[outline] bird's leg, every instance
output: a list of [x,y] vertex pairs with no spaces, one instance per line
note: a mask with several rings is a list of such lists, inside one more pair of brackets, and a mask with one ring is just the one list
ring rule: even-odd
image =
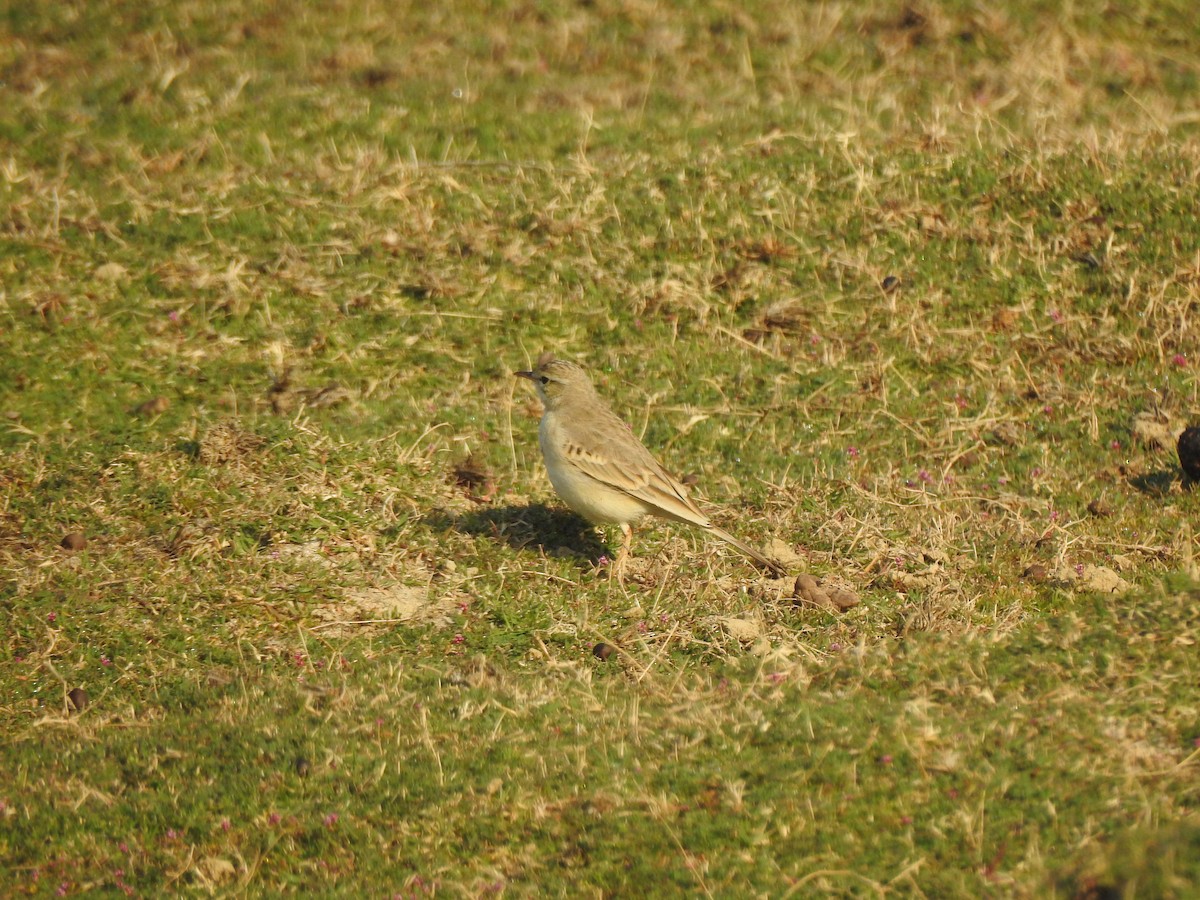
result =
[[624,580],[625,568],[632,540],[632,531],[631,526],[627,523],[620,523],[619,526],[622,532],[622,543],[612,567],[612,573],[617,579],[620,586],[624,589]]

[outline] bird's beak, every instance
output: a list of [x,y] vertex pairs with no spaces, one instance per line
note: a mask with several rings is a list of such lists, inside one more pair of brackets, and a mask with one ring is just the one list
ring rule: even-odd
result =
[[517,377],[525,378],[531,380],[535,380],[537,375],[532,371],[517,371],[512,374]]

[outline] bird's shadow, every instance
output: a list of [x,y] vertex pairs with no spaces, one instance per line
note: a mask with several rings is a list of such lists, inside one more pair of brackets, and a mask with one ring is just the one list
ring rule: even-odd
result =
[[[1129,479],[1129,484],[1140,492],[1155,497],[1163,497],[1170,493],[1174,484],[1180,480],[1180,476],[1177,470],[1171,469],[1164,469],[1136,476]],[[1182,486],[1184,490],[1190,490],[1195,483],[1185,473],[1182,477]]]
[[582,566],[596,566],[604,557],[613,557],[593,525],[569,510],[548,507],[542,504],[530,504],[523,506],[510,505],[484,508],[462,514],[436,512],[425,517],[424,523],[434,528],[450,528],[469,535],[487,537],[519,550],[535,550],[547,555],[574,559]]

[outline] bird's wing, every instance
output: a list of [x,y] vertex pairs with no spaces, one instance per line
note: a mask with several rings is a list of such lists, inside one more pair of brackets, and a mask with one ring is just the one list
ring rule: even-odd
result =
[[563,435],[565,457],[584,474],[613,489],[618,490],[651,506],[658,515],[706,528],[710,527],[710,521],[687,496],[684,487],[661,466],[619,417],[604,409],[595,421],[562,423],[567,426]]

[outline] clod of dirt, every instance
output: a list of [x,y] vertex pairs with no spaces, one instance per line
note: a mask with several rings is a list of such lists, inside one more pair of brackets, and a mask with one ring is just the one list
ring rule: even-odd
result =
[[772,538],[763,549],[765,556],[777,562],[785,568],[791,569],[801,567],[805,562],[803,557],[796,553],[790,544],[777,538]]
[[161,414],[169,408],[170,402],[168,398],[159,396],[147,400],[135,407],[133,411],[135,415],[146,418],[150,418]]
[[89,696],[86,690],[79,687],[75,687],[67,694],[72,707],[76,711],[82,711],[88,706],[90,701]]
[[860,599],[855,592],[840,587],[823,585],[810,575],[804,574],[797,577],[793,594],[797,605],[818,607],[844,613],[860,604]]
[[71,551],[81,551],[86,547],[87,543],[86,537],[81,533],[77,532],[73,532],[65,535],[60,542],[60,546],[65,549]]
[[1123,554],[1111,554],[1108,558],[1117,572],[1124,571],[1133,570],[1138,567],[1138,563],[1130,556]]
[[611,657],[615,654],[616,650],[612,645],[602,642],[595,644],[592,650],[593,655],[602,662],[606,662]]
[[1180,434],[1177,444],[1177,451],[1181,466],[1186,476],[1193,481],[1200,481],[1200,426],[1189,426]]
[[93,276],[96,280],[101,281],[113,282],[123,280],[127,274],[126,268],[119,263],[109,262],[99,266],[93,271]]
[[760,636],[761,632],[759,625],[752,621],[737,617],[722,617],[719,621],[724,630],[733,638],[744,644],[752,643]]
[[1170,450],[1176,446],[1176,441],[1170,421],[1165,415],[1157,412],[1145,411],[1136,415],[1132,427],[1133,436],[1144,446],[1150,449],[1159,449]]
[[1081,586],[1085,589],[1099,593],[1123,593],[1129,590],[1130,585],[1113,570],[1103,566],[1085,566],[1084,571],[1080,579]]
[[456,484],[464,489],[466,496],[473,501],[481,503],[490,502],[496,493],[496,486],[493,474],[488,467],[472,453],[465,460],[454,467],[453,472]]
[[1048,574],[1045,566],[1039,563],[1035,563],[1028,566],[1022,574],[1022,578],[1036,582],[1042,582],[1046,581]]
[[992,332],[1005,332],[1009,331],[1015,327],[1019,320],[1020,314],[1019,310],[1014,308],[1003,308],[994,312],[991,323]]
[[1102,498],[1096,498],[1089,503],[1087,508],[1089,513],[1094,516],[1100,518],[1111,516],[1113,512],[1112,507]]
[[1055,579],[1075,589],[1104,594],[1120,594],[1128,591],[1131,586],[1113,570],[1105,566],[1085,565],[1070,566],[1064,563],[1057,568],[1054,573]]

